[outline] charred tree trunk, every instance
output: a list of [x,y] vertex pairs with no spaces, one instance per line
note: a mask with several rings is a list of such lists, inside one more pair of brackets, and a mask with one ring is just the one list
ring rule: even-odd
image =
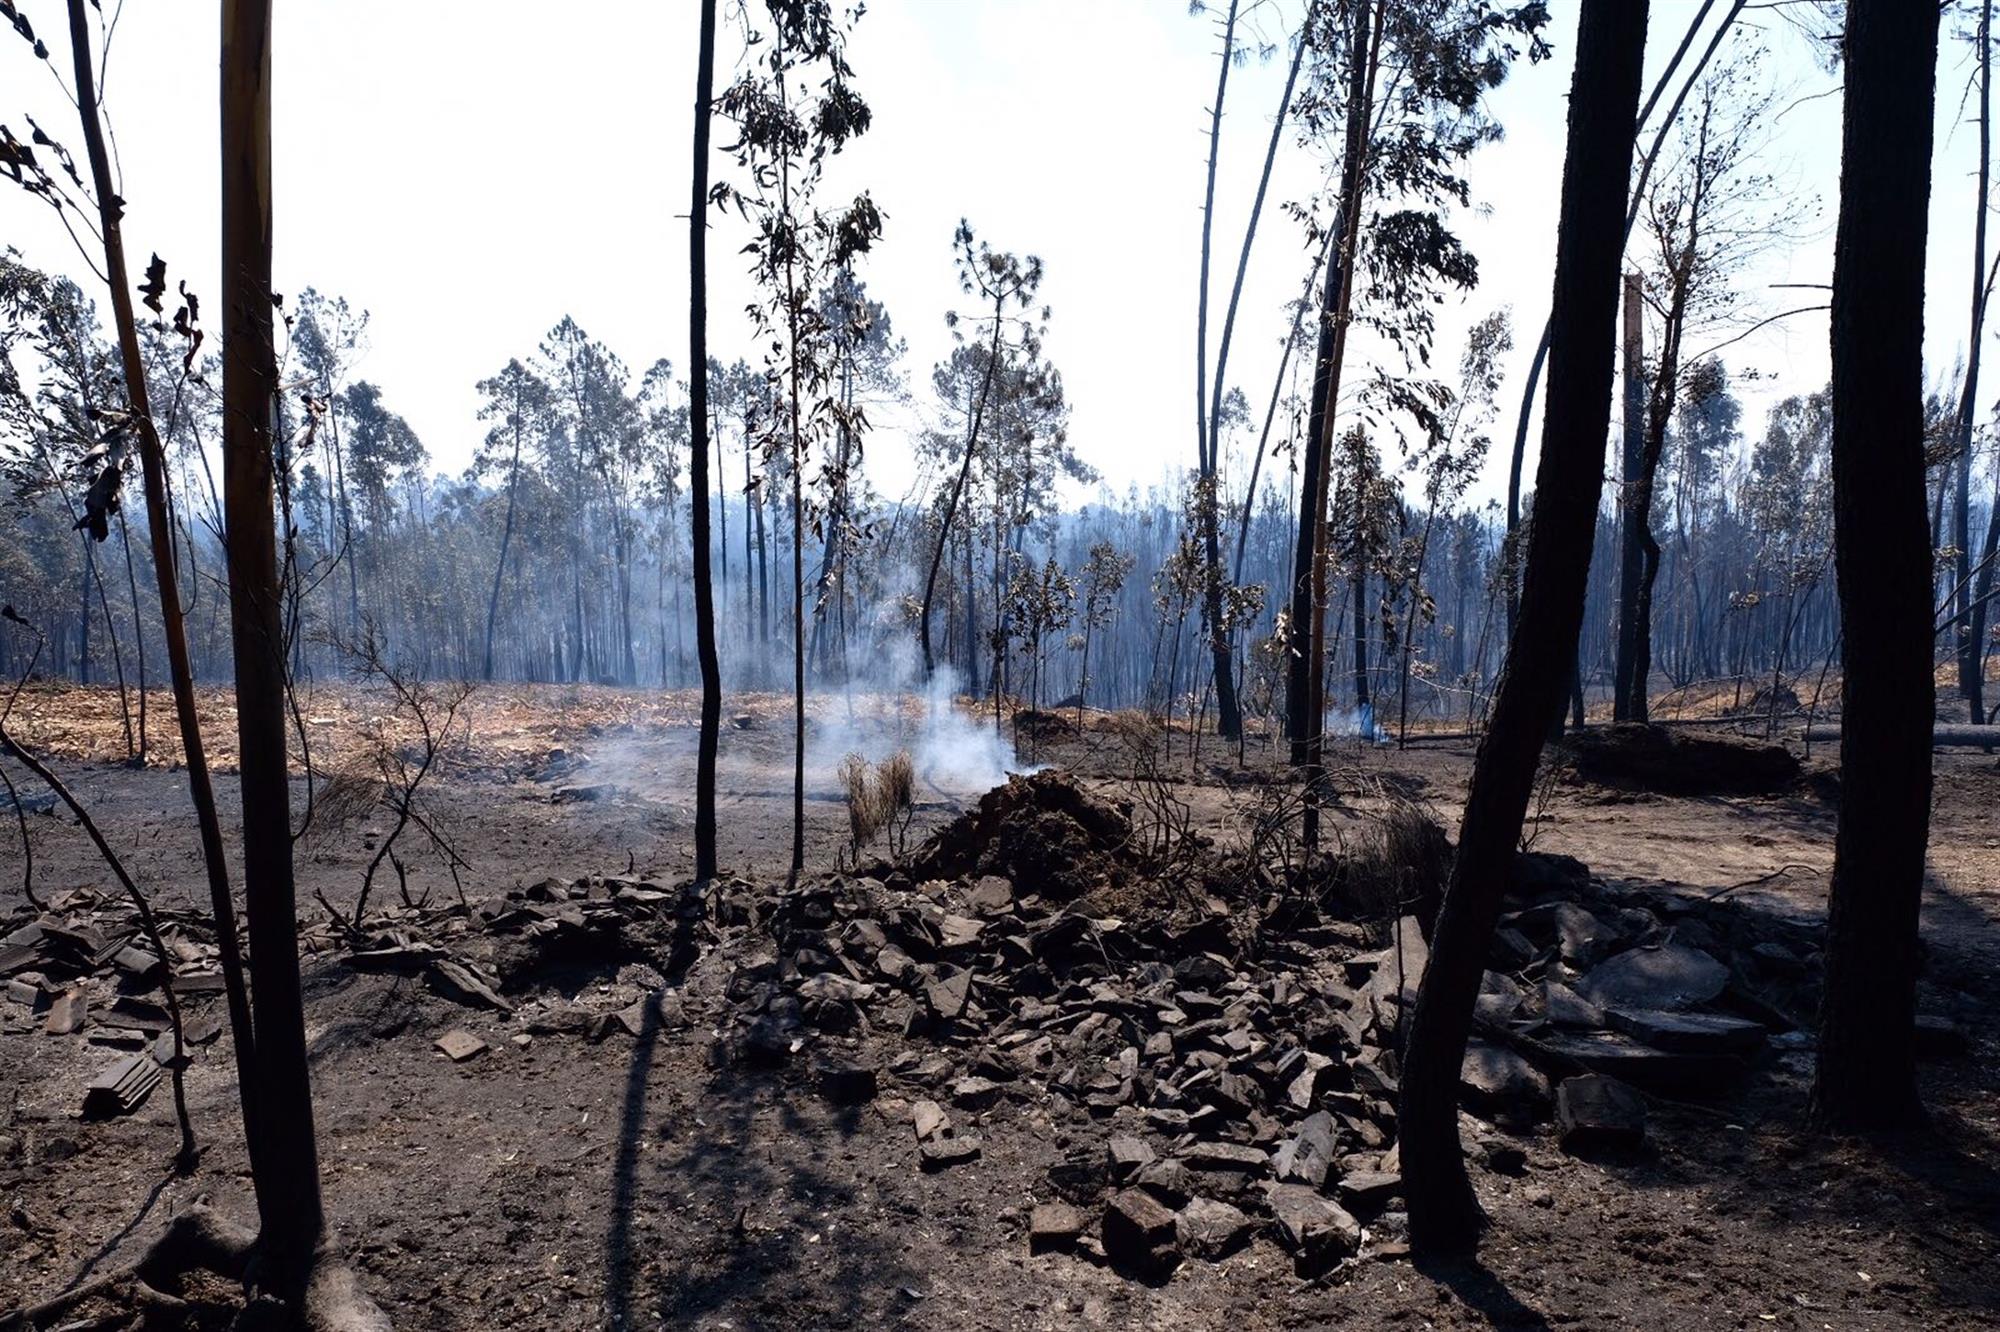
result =
[[1953,515],[1954,542],[1958,553],[1954,584],[1957,589],[1956,652],[1960,693],[1967,703],[1970,724],[1984,724],[1983,679],[1984,653],[1976,636],[1970,520],[1974,420],[1987,292],[1986,243],[1990,175],[1991,85],[1992,78],[1991,41],[1992,0],[1982,0],[1977,36],[1979,47],[1979,159],[1974,237],[1972,306],[1965,378],[1957,422],[1956,494]]
[[[1317,762],[1323,741],[1326,581],[1328,557],[1327,502],[1330,498],[1334,441],[1332,437],[1358,244],[1373,77],[1371,42],[1372,5],[1364,2],[1354,6],[1341,184],[1331,265],[1324,296],[1296,545],[1291,617],[1291,670],[1288,676],[1287,709],[1293,764],[1311,766]],[[1317,810],[1308,804],[1306,816],[1308,839],[1317,833]]]
[[1925,509],[1922,346],[1924,281],[1939,14],[1936,7],[1885,0],[1850,0],[1847,11],[1841,188],[1832,291],[1832,466],[1838,587],[1845,641],[1841,751],[1842,796],[1830,893],[1826,975],[1812,1117],[1837,1131],[1883,1129],[1909,1123],[1921,1115],[1912,1049],[1920,907],[1930,802],[1933,710],[1931,563]]
[[137,428],[148,529],[182,753],[201,848],[227,1002],[247,1151],[260,1201],[268,1173],[262,1169],[264,1135],[258,1111],[254,1033],[233,898],[211,776],[197,714],[190,652],[176,572],[175,529],[168,493],[165,453],[153,420],[122,237],[122,208],[116,201],[107,147],[100,122],[84,0],[70,0],[69,19],[78,102],[99,211],[99,222],[129,404]]
[[1633,509],[1643,457],[1645,434],[1645,394],[1643,351],[1643,281],[1638,273],[1628,273],[1625,278],[1623,316],[1621,475],[1619,513],[1620,531],[1619,608],[1613,688],[1613,721],[1643,720],[1643,713],[1633,716],[1632,682],[1639,627],[1633,611],[1638,602],[1643,553],[1640,534],[1643,523]]
[[1482,1217],[1464,1168],[1457,1132],[1458,1085],[1477,992],[1544,738],[1560,708],[1578,639],[1602,479],[1604,441],[1609,415],[1622,240],[1618,224],[1631,164],[1647,21],[1645,0],[1584,0],[1580,18],[1569,115],[1552,311],[1550,380],[1522,600],[1489,730],[1480,744],[1447,893],[1437,922],[1403,1068],[1398,1121],[1412,1241],[1428,1251],[1467,1250],[1475,1243]]
[[273,338],[271,144],[271,41],[269,0],[224,0],[222,15],[221,169],[223,348],[223,455],[232,638],[235,666],[246,904],[255,977],[253,996],[256,1094],[265,1137],[259,1185],[258,1285],[292,1305],[297,1320],[311,1327],[387,1328],[384,1320],[323,1253],[325,1234],[298,956],[286,739],[286,679],[274,503],[272,425],[278,382]]
[[690,233],[690,356],[695,370],[690,383],[690,468],[692,549],[697,645],[702,687],[696,782],[695,837],[696,879],[702,883],[713,879],[718,871],[716,801],[715,797],[721,697],[710,552],[708,473],[710,448],[706,332],[706,217],[717,0],[702,0],[694,119]]

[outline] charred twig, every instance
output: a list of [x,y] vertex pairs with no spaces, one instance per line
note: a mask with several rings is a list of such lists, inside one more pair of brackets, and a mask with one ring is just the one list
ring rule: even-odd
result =
[[33,852],[25,808],[13,782],[4,769],[0,769],[0,783],[4,783],[18,820],[23,856],[23,870],[22,891],[27,901],[38,911],[47,911],[47,904],[35,894],[33,886]]

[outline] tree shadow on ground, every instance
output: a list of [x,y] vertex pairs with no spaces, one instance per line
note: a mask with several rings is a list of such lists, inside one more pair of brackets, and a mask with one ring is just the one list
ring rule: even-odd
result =
[[[1870,1296],[1892,1300],[1898,1291],[1927,1285],[1942,1303],[1983,1319],[2000,1313],[2000,1285],[1991,1272],[1990,1256],[2000,1230],[2000,1127],[1975,1107],[1991,1106],[2000,1090],[2000,1072],[1979,1046],[1996,994],[1989,964],[1996,944],[1994,922],[1985,909],[1931,874],[1924,895],[1926,961],[1918,1009],[1955,1008],[1975,1041],[1970,1056],[1920,1063],[1919,1077],[1933,1120],[1922,1130],[1870,1139],[1838,1139],[1813,1134],[1806,1120],[1812,1065],[1811,1048],[1766,1058],[1742,1086],[1700,1105],[1653,1097],[1651,1133],[1658,1150],[1636,1157],[1596,1158],[1594,1163],[1633,1192],[1687,1190],[1703,1199],[1702,1219],[1766,1232],[1865,1237],[1882,1241],[1868,1267],[1893,1261],[1893,1240],[1920,1257],[1907,1271],[1870,1273]],[[1799,905],[1785,900],[1766,902],[1731,893],[1712,902],[1753,933],[1781,939],[1801,925]],[[1816,1004],[1794,1009],[1802,1032],[1816,1031]],[[1650,885],[1701,898],[1713,892],[1696,885]]]
[[[726,1310],[759,1326],[819,1327],[895,1323],[922,1281],[879,1227],[869,1226],[855,1179],[841,1178],[828,1149],[846,1143],[860,1127],[860,1110],[828,1105],[815,1094],[802,1068],[773,1069],[743,1062],[732,1042],[717,1040],[701,1086],[676,1085],[658,1076],[669,1031],[659,1002],[694,960],[684,938],[668,951],[668,987],[644,1005],[642,1026],[627,1066],[610,1187],[611,1203],[604,1248],[606,1326],[688,1326]],[[648,1243],[654,1202],[681,1236],[672,1246]]]
[[1495,1327],[1521,1329],[1548,1329],[1551,1325],[1544,1314],[1522,1302],[1502,1279],[1476,1258],[1430,1258],[1419,1256],[1412,1262],[1417,1271],[1432,1281],[1449,1289],[1460,1301],[1481,1314]]

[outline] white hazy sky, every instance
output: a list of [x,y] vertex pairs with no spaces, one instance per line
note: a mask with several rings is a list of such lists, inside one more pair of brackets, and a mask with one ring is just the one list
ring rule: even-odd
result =
[[[696,18],[693,1],[311,0],[276,6],[275,95],[277,283],[289,293],[311,284],[373,312],[369,348],[356,374],[377,381],[447,471],[461,469],[480,433],[474,382],[522,356],[567,312],[639,370],[662,354],[685,369],[685,218]],[[1114,486],[1154,484],[1192,460],[1197,241],[1217,32],[1182,0],[874,0],[852,39],[851,60],[876,122],[839,163],[829,189],[869,188],[887,215],[885,240],[861,272],[911,346],[907,373],[923,410],[930,365],[950,348],[942,314],[958,301],[949,240],[961,215],[998,247],[1042,255],[1054,319],[1046,346],[1066,378],[1076,448]],[[105,94],[122,161],[135,273],[152,250],[207,294],[217,269],[216,7],[169,0],[128,0],[116,33]],[[1484,280],[1442,312],[1438,365],[1450,371],[1464,327],[1500,305],[1513,308],[1519,344],[1502,398],[1507,421],[1548,302],[1576,3],[1554,0],[1553,60],[1519,67],[1490,105],[1507,132],[1470,170],[1481,213],[1460,219]],[[1745,322],[1819,297],[1768,285],[1829,280],[1840,101],[1793,31],[1764,13],[1772,74],[1799,103],[1772,125],[1767,164],[1797,196],[1823,200],[1821,216],[1745,276]],[[1959,111],[1970,51],[1949,39],[1940,67],[1929,343],[1935,376],[1963,354],[1976,144]],[[1288,132],[1245,296],[1230,372],[1260,414],[1308,255],[1279,205],[1320,192],[1320,165]],[[1282,54],[1232,72],[1218,187],[1214,324],[1219,318],[1285,68]],[[1825,383],[1826,317],[1807,314],[1732,347],[1731,368],[1764,376],[1744,388],[1753,432],[1769,400]],[[80,152],[73,114],[48,73],[11,41],[0,42],[0,120],[29,111]],[[734,219],[716,221],[711,350],[729,357],[745,352],[738,312],[747,296]],[[20,196],[0,199],[0,237],[34,263],[88,277],[52,216]],[[879,417],[870,469],[892,493],[908,478],[907,414]],[[1654,0],[1650,67],[1662,63],[1697,8],[1693,0]],[[27,0],[21,5],[67,68],[62,4]],[[1296,24],[1300,0],[1267,0],[1255,25],[1280,43]],[[1477,494],[1504,490],[1505,458],[1494,457]]]

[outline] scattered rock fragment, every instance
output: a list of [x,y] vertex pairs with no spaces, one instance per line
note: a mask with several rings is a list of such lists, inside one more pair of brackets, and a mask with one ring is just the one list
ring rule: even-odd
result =
[[454,1028],[438,1038],[434,1043],[436,1048],[443,1052],[453,1063],[462,1063],[486,1051],[490,1048],[484,1040],[461,1028]]
[[1181,1248],[1190,1256],[1212,1261],[1223,1258],[1247,1242],[1252,1228],[1252,1220],[1240,1209],[1227,1203],[1204,1197],[1194,1197],[1175,1217],[1176,1232]]
[[1563,1149],[1581,1155],[1610,1151],[1628,1151],[1641,1147],[1645,1142],[1646,1110],[1644,1099],[1636,1090],[1612,1078],[1595,1073],[1566,1079],[1557,1088],[1557,1114]]
[[1176,1215],[1144,1189],[1124,1189],[1108,1199],[1100,1228],[1105,1255],[1114,1266],[1146,1276],[1162,1275],[1178,1263]]
[[1303,1275],[1316,1275],[1356,1251],[1361,1239],[1361,1225],[1336,1203],[1307,1186],[1281,1182],[1267,1186],[1266,1198],[1276,1223],[1277,1236],[1294,1257],[1295,1264]]
[[1337,1147],[1337,1130],[1332,1116],[1324,1110],[1314,1113],[1301,1123],[1296,1134],[1280,1148],[1272,1160],[1277,1179],[1305,1184],[1317,1189],[1323,1188],[1333,1165]]
[[1035,1254],[1067,1250],[1075,1246],[1087,1227],[1087,1219],[1081,1210],[1065,1202],[1035,1204],[1030,1214],[1029,1231],[1030,1252]]
[[821,1066],[819,1073],[819,1087],[827,1100],[838,1106],[854,1106],[864,1104],[874,1099],[878,1090],[878,1071],[873,1065],[847,1062],[829,1062]]
[[1468,1107],[1476,1113],[1532,1119],[1546,1112],[1551,1092],[1547,1079],[1518,1053],[1506,1047],[1479,1041],[1469,1042],[1461,1073],[1461,1088]]
[[1761,1048],[1766,1043],[1766,1028],[1755,1022],[1722,1014],[1665,1012],[1654,1010],[1614,1007],[1605,1012],[1611,1027],[1656,1049],[1669,1052],[1702,1055],[1746,1054]]
[[70,989],[58,995],[51,1006],[44,1027],[46,1034],[61,1035],[73,1034],[81,1029],[87,1020],[88,1004],[86,996],[80,990]]

